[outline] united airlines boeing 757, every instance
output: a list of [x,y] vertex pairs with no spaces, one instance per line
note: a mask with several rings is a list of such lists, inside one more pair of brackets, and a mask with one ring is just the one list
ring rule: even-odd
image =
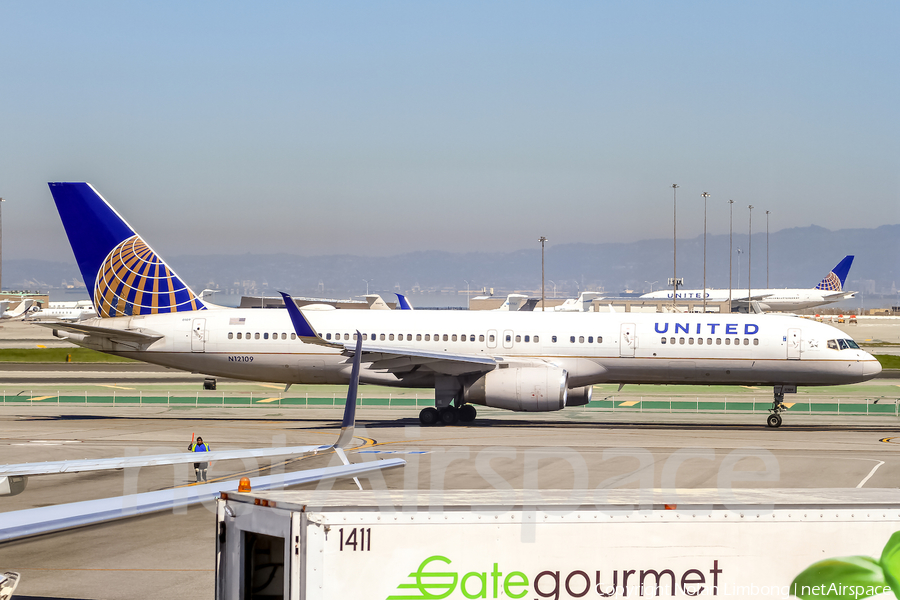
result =
[[160,365],[218,376],[283,383],[346,383],[350,376],[357,329],[363,338],[361,382],[379,385],[435,388],[435,406],[420,411],[422,424],[469,422],[476,418],[475,404],[518,411],[553,411],[589,403],[594,383],[715,384],[774,386],[774,398],[768,425],[781,426],[784,394],[795,392],[797,387],[845,384],[868,380],[882,371],[878,362],[840,331],[827,325],[787,316],[762,315],[425,311],[303,311],[286,295],[286,310],[232,309],[206,306],[88,183],[50,183],[50,188],[82,273],[92,289],[97,318],[73,324],[43,324],[56,329],[58,335],[83,346]]

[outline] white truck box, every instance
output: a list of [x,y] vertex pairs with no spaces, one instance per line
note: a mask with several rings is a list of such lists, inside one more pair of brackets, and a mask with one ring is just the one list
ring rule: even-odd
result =
[[[367,491],[227,493],[217,503],[217,600],[262,598],[411,600],[415,599],[502,598],[552,599],[587,598],[697,597],[750,598],[827,597],[828,586],[845,586],[844,597],[891,598],[892,561],[900,563],[900,536],[891,537],[900,529],[900,489],[775,489],[765,490],[587,490],[582,496],[572,491],[489,491],[405,492]],[[807,569],[816,562],[837,557],[855,557]],[[889,557],[882,562],[882,551],[887,545]]]

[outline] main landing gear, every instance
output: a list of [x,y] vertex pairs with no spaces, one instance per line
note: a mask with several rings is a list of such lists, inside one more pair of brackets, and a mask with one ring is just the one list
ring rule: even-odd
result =
[[419,418],[422,425],[429,426],[434,425],[439,423],[445,425],[455,425],[460,422],[465,423],[469,423],[474,421],[477,415],[475,407],[469,404],[465,404],[459,408],[449,405],[438,409],[434,407],[425,407],[420,413]]

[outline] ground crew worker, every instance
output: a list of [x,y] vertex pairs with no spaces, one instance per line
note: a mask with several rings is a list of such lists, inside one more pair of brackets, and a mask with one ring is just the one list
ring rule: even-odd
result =
[[[207,481],[207,476],[208,462],[203,462],[201,463],[194,463],[194,467],[196,476],[196,482],[203,482]],[[209,452],[211,447],[203,442],[202,437],[198,436],[195,443],[191,443],[188,448],[188,451],[193,452]]]

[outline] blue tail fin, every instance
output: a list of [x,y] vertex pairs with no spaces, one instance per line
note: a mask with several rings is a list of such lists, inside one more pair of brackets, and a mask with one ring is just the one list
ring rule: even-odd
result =
[[413,310],[413,308],[410,304],[405,296],[399,293],[395,293],[398,299],[398,303],[401,310]]
[[198,298],[134,231],[89,183],[48,183],[86,285],[91,293],[95,309],[101,317],[108,317],[202,310],[206,308]]
[[854,255],[846,255],[829,274],[829,275],[818,284],[815,289],[827,291],[842,291],[847,276],[854,258]]

